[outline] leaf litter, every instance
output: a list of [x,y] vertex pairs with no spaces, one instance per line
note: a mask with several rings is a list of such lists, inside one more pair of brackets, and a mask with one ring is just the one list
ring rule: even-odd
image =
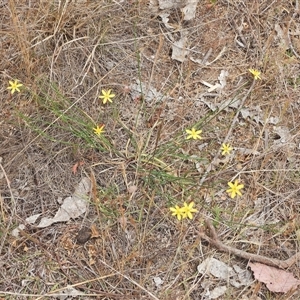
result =
[[36,227],[41,228],[48,227],[54,223],[61,222],[65,222],[71,219],[75,219],[86,212],[88,201],[87,202],[88,197],[88,193],[90,192],[91,187],[91,183],[90,178],[84,177],[75,189],[75,191],[72,196],[65,198],[61,206],[53,218],[48,218],[46,217],[42,218],[38,226]]
[[188,56],[189,50],[187,49],[188,37],[188,32],[186,31],[182,31],[181,33],[181,37],[179,40],[174,42],[172,46],[172,59],[180,62],[184,62],[186,59],[187,54]]
[[53,298],[55,299],[64,300],[73,298],[77,298],[86,294],[78,290],[71,286],[67,286],[64,290],[61,291],[59,295],[55,295],[54,293]]
[[[175,1],[151,0],[151,3],[155,3],[159,4],[159,9],[171,9],[175,7],[180,7],[184,17],[184,20],[188,20],[195,17],[195,9],[193,9],[193,5],[197,5],[197,1]],[[87,209],[77,209],[77,203],[74,210],[78,212],[73,214],[73,209],[71,208],[70,202],[66,201],[69,197],[62,202],[61,208],[57,212],[54,218],[50,219],[44,218],[45,224],[50,221],[51,224],[47,225],[48,226],[56,222],[63,222],[77,217],[84,213]],[[276,125],[279,120],[277,117],[271,117],[266,120],[264,114],[261,114],[261,110],[260,107],[254,107],[254,109],[250,109],[246,107],[240,111],[240,116],[244,119],[250,118],[257,123],[265,124],[266,123]],[[177,46],[178,54],[174,55],[174,47],[172,54],[173,59],[184,62],[189,52],[187,48],[188,43],[188,39],[182,40],[187,34],[183,36],[176,42],[181,42]],[[225,264],[221,268],[226,276],[238,276],[239,273],[246,273],[247,270],[240,269],[236,266],[230,267]],[[206,295],[211,299],[216,299],[222,296],[226,291],[227,287],[221,285],[213,290],[208,290]],[[221,78],[221,73],[218,79],[221,82],[214,85],[209,86],[208,92],[222,90],[226,84],[226,78],[227,74],[225,77]],[[281,139],[277,139],[277,144],[283,144],[290,140],[291,136],[288,131],[277,131]],[[223,108],[208,101],[202,97],[202,101],[212,110],[221,109]],[[152,93],[152,97],[147,98],[148,102],[153,101],[153,98],[159,99],[163,97],[156,90],[152,91],[150,87]],[[29,223],[35,223],[42,214],[38,214],[25,219]],[[175,27],[167,24],[169,21],[169,13],[165,12],[165,18],[163,21],[166,27],[170,29]],[[222,272],[211,271],[210,274],[222,280],[228,280],[221,276]],[[238,109],[238,101],[229,104],[225,109]],[[247,154],[259,155],[258,151],[254,154],[251,149],[243,148],[239,148]],[[155,277],[154,281],[159,288],[161,280],[159,277]],[[74,165],[73,172],[76,173],[77,169],[80,165]],[[234,286],[239,287],[240,281],[235,285],[234,281],[229,282]],[[275,28],[280,38],[281,33],[278,28]],[[224,161],[221,163],[228,163],[229,157]],[[84,195],[85,201],[88,195],[88,192]],[[230,275],[233,271],[237,275]],[[283,288],[280,288],[278,292],[282,292]],[[295,278],[297,285],[300,283]],[[141,94],[141,90],[136,92]],[[217,264],[217,269],[221,266]],[[62,213],[61,210],[65,212],[66,214]],[[187,6],[189,2],[191,6]],[[124,220],[120,222],[126,223]],[[96,231],[94,235],[98,235]],[[265,284],[269,284],[267,280]],[[157,95],[153,97],[154,93]],[[39,227],[42,223],[40,221]],[[256,278],[259,280],[262,278]],[[186,4],[186,6],[182,5]],[[232,102],[231,98],[230,102]]]
[[[75,190],[72,196],[66,197],[63,201],[60,207],[53,218],[43,217],[37,227],[40,228],[44,228],[58,222],[65,222],[71,219],[75,219],[77,218],[86,212],[88,203],[88,195],[90,191],[91,187],[91,183],[90,178],[84,177],[75,188]],[[40,216],[42,214],[36,214],[24,219],[29,224],[34,224]],[[19,232],[25,228],[25,224],[21,224],[10,233],[15,237],[19,237]]]
[[150,3],[150,8],[152,11],[156,11],[162,20],[163,23],[168,30],[173,30],[177,28],[177,27],[182,29],[179,32],[180,38],[175,41],[170,32],[167,34],[172,42],[172,59],[181,62],[185,61],[190,51],[187,46],[189,41],[188,40],[188,30],[184,29],[181,24],[169,24],[169,18],[171,9],[180,8],[183,16],[183,21],[190,21],[195,18],[196,14],[196,10],[199,0],[161,0],[155,1],[151,0]]
[[273,267],[269,266],[259,263],[249,263],[249,265],[254,274],[255,279],[266,284],[267,287],[270,291],[275,292],[286,293],[291,290],[297,289],[298,285],[300,285],[300,281],[294,277],[292,273]]
[[[197,267],[198,272],[203,275],[212,275],[220,280],[223,280],[230,283],[233,286],[237,288],[250,285],[253,281],[251,272],[249,270],[240,268],[237,264],[231,267],[220,261],[212,257],[209,257],[200,264]],[[227,288],[226,286],[218,286],[210,291],[207,286],[206,289],[205,295],[209,297],[209,299],[216,299],[221,296],[226,292]]]

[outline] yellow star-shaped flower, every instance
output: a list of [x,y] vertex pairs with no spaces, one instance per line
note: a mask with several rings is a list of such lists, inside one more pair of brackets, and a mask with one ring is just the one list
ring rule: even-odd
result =
[[262,78],[260,76],[261,72],[255,69],[249,69],[249,72],[253,75],[255,80],[260,79]]
[[111,98],[115,97],[115,94],[111,94],[111,89],[107,90],[108,91],[104,90],[100,91],[102,92],[102,95],[98,97],[101,99],[103,99],[103,104],[106,104],[107,102],[108,101],[112,103],[112,102]]
[[93,129],[95,134],[99,136],[104,132],[104,126],[106,125],[101,125],[100,127],[98,126],[94,128]]
[[234,183],[230,182],[228,182],[228,186],[231,187],[225,192],[229,193],[231,198],[235,198],[236,195],[242,196],[241,192],[239,191],[245,186],[242,184],[238,184],[238,180],[237,181],[236,179]]
[[222,155],[227,155],[228,153],[228,156],[233,149],[230,145],[231,144],[227,144],[223,143],[221,147],[222,153]]
[[177,204],[175,207],[171,207],[170,209],[171,211],[173,216],[176,216],[179,221],[183,218],[183,213],[182,208],[180,208]]
[[186,129],[186,133],[188,134],[187,139],[191,139],[191,138],[196,140],[197,139],[201,139],[203,138],[199,135],[202,133],[202,130],[197,130],[194,128],[190,129],[192,130]]
[[20,81],[16,79],[15,81],[9,81],[9,85],[10,84],[8,88],[6,89],[11,90],[11,94],[14,94],[15,91],[20,92],[20,89],[18,89],[24,85],[20,83],[17,83]]
[[182,212],[182,218],[184,218],[189,217],[187,218],[192,219],[193,217],[192,213],[198,212],[199,211],[193,208],[194,204],[194,202],[192,202],[189,204],[188,205],[185,201],[184,203],[184,206],[181,208]]

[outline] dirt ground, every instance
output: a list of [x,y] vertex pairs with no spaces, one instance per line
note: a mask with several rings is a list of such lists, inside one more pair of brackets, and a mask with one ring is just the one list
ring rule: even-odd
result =
[[[300,86],[300,13],[298,1],[284,0],[199,0],[196,7],[186,5],[189,1],[122,0],[40,1],[4,0],[0,5],[1,40],[0,55],[0,112],[0,299],[158,299],[162,300],[235,299],[248,300],[271,299],[299,299],[300,269],[300,138],[299,134]],[[285,284],[274,283],[272,288],[251,271],[250,265],[254,262],[278,266],[299,281],[289,290],[283,291]],[[249,276],[248,281],[233,285],[231,274],[221,278],[219,266],[216,274],[207,270],[202,274],[199,266],[204,260],[213,258]],[[179,221],[169,209],[181,205],[193,202],[196,213]],[[243,185],[242,195],[231,198],[227,191],[228,183],[236,181]],[[66,199],[77,205],[65,219],[58,220],[57,213],[67,209],[62,205]],[[116,97],[104,104],[99,97],[103,91],[111,90]],[[187,129],[202,130],[200,139],[187,139]],[[220,149],[223,143],[229,143],[233,149],[229,156],[222,155]],[[16,80],[21,84],[20,91],[11,92],[7,87]],[[103,124],[105,132],[97,136],[93,129]],[[260,78],[255,79],[249,68],[260,71]],[[81,189],[84,181],[88,187]]]

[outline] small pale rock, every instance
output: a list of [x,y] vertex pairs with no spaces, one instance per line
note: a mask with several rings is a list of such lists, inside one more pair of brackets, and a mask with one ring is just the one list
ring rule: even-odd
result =
[[156,287],[160,287],[163,283],[163,280],[159,277],[154,277],[153,279],[156,286]]
[[210,299],[216,299],[223,295],[226,292],[227,288],[226,286],[221,286],[214,288],[210,293]]

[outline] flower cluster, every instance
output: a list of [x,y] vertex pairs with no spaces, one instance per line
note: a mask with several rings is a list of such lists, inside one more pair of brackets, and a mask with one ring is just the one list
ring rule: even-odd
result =
[[[108,102],[112,103],[112,98],[116,97],[115,96],[115,94],[113,94],[111,89],[107,90],[102,90],[101,93],[103,94],[98,97],[101,99],[102,99],[104,105],[105,104]],[[105,125],[103,123],[101,126],[97,125],[97,126],[93,128],[94,132],[97,136],[101,136],[102,133],[104,133],[104,129]]]
[[[229,189],[226,190],[230,197],[235,198],[238,194],[238,196],[242,196],[241,190],[244,186],[243,184],[239,184],[238,180],[234,180],[236,181],[234,183],[230,182],[228,182]],[[177,206],[170,208],[172,212],[172,215],[177,216],[178,220],[180,220],[186,217],[193,218],[190,210],[188,215],[188,209],[185,202],[185,206],[181,208]],[[187,129],[185,130],[188,135],[185,139],[202,139],[201,135],[202,131],[203,130],[197,130],[193,127],[191,130]],[[223,143],[220,148],[222,152],[221,153],[223,156],[230,155],[231,151],[233,150],[232,146],[228,143]],[[259,78],[260,72],[256,70],[251,70],[251,72],[255,77],[256,75],[255,79]],[[192,203],[190,205],[193,205],[193,201]],[[190,207],[192,210],[192,206]]]
[[[192,212],[194,212],[192,206],[193,206],[193,202],[192,202],[189,207],[185,202],[184,207],[181,208],[177,205],[169,209],[172,211],[172,215],[177,216],[178,220],[180,220],[187,217],[191,219],[192,217]],[[229,195],[231,198],[235,198],[237,196],[242,196],[241,190],[244,188],[244,184],[239,183],[239,182],[240,181],[236,180],[233,182],[228,182],[229,189],[225,190]],[[195,140],[203,138],[201,136],[202,130],[198,130],[194,127],[191,129],[186,129],[185,131],[187,134],[186,140],[193,139]],[[223,156],[230,155],[230,154],[233,149],[231,145],[229,144],[223,143],[221,146],[221,153]],[[256,80],[261,80],[261,73],[259,70],[250,68],[248,70],[252,75],[255,81]]]
[[[192,219],[194,213],[198,212],[197,209],[193,208],[194,202],[187,204],[185,201],[183,207],[175,206],[170,208],[172,215],[177,217],[178,221],[179,220],[187,218]],[[243,184],[239,184],[239,180],[235,180],[235,182],[228,182],[229,189],[225,190],[229,194],[231,198],[235,198],[237,195],[241,196],[241,190],[244,186]],[[194,126],[190,129],[186,129],[187,136],[186,138],[187,140],[192,139],[196,140],[198,139],[202,139],[201,134],[203,130],[197,130]],[[112,98],[114,98],[116,94],[113,94],[111,89],[106,90],[102,90],[102,95],[98,96],[103,102],[104,105],[108,102],[112,103]],[[9,81],[9,86],[6,88],[13,94],[16,92],[20,92],[20,88],[24,85],[17,79],[13,81]],[[233,149],[230,144],[223,143],[221,147],[222,155],[229,155]],[[104,129],[105,125],[101,124],[93,128],[94,133],[99,136],[105,132]],[[260,75],[260,71],[253,69],[249,69],[249,72],[253,75],[255,80],[261,79]]]
[[197,212],[199,211],[194,208],[193,209],[194,203],[194,202],[189,203],[191,204],[187,204],[185,201],[183,207],[179,207],[178,205],[175,206],[170,208],[171,211],[173,216],[176,216],[178,220],[184,219],[187,218],[192,219],[193,217],[193,215],[192,214]]

